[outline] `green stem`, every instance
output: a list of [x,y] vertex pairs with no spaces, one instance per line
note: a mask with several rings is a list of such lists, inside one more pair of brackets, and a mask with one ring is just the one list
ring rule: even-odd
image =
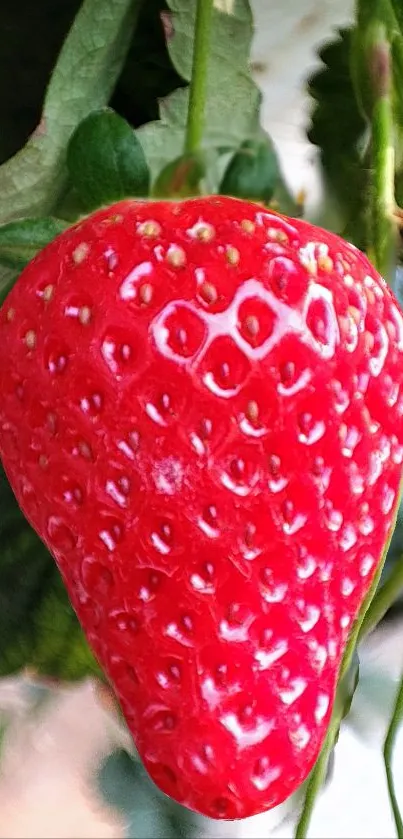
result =
[[369,607],[365,615],[359,631],[359,636],[358,640],[360,641],[372,631],[379,623],[396,600],[403,589],[403,557],[401,557],[393,568],[385,582],[378,590]]
[[395,171],[394,126],[391,89],[391,68],[390,47],[385,34],[383,39],[374,44],[370,58],[370,68],[375,97],[371,121],[372,169],[373,173],[371,219],[371,242],[376,268],[389,282],[393,279],[394,263],[397,240],[397,229],[394,217],[395,204],[394,183]]
[[213,0],[197,0],[193,55],[192,74],[190,86],[188,114],[185,143],[185,153],[193,153],[200,148],[203,135],[206,97],[207,68],[208,64],[213,6]]
[[398,514],[403,495],[403,478],[402,476],[396,501],[394,514],[383,550],[383,554],[368,592],[357,617],[349,637],[344,654],[340,670],[340,679],[346,673],[351,663],[357,645],[377,624],[398,596],[401,588],[401,576],[398,572],[402,570],[400,563],[396,565],[385,584],[378,590],[379,583],[387,557],[391,542],[396,526]]
[[393,124],[390,96],[382,98],[375,106],[372,121],[373,171],[373,188],[374,192],[372,221],[373,227],[373,246],[375,261],[375,266],[379,272],[390,284],[393,279],[393,266],[397,237],[397,230],[393,216],[395,207],[394,188],[394,173],[395,169],[394,148],[391,139]]
[[330,723],[325,741],[318,759],[311,773],[307,787],[304,803],[301,815],[296,828],[295,839],[304,839],[306,838],[316,800],[325,780],[328,763],[337,735],[339,728],[340,721],[336,718]]
[[324,743],[316,763],[310,775],[301,815],[294,835],[296,839],[306,839],[316,799],[322,788],[325,778],[330,755],[335,744],[345,711],[344,678],[352,662],[357,640],[358,630],[354,629],[349,638],[341,664],[337,691],[332,716]]
[[384,745],[384,760],[389,796],[396,827],[396,832],[398,839],[403,839],[403,821],[396,795],[393,773],[391,765],[396,738],[399,728],[403,721],[403,676],[398,689],[394,708]]

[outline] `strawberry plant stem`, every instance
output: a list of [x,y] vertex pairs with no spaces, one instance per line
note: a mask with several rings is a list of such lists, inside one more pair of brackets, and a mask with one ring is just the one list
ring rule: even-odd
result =
[[403,839],[403,821],[396,795],[392,767],[391,765],[396,738],[400,726],[403,722],[403,676],[402,678],[397,693],[396,699],[390,723],[384,744],[384,760],[389,796],[396,827],[396,834],[399,839]]
[[319,757],[311,773],[308,783],[302,812],[296,828],[295,839],[305,839],[308,831],[316,799],[324,783],[329,760],[338,732],[340,721],[337,717],[332,720],[328,729],[327,735]]
[[213,4],[213,0],[198,0],[197,4],[193,53],[192,75],[190,84],[188,113],[185,143],[185,153],[193,153],[200,148],[203,135],[206,97],[207,68],[208,64]]
[[397,230],[394,218],[395,203],[394,184],[395,171],[394,126],[391,93],[391,65],[390,48],[385,32],[373,47],[369,62],[375,97],[371,122],[372,167],[373,171],[371,221],[371,242],[375,266],[379,272],[389,282],[393,280],[395,256],[397,240]]
[[351,645],[351,660],[356,644],[372,631],[384,616],[399,594],[403,587],[403,558],[396,564],[385,583],[378,589],[379,583],[386,560],[394,530],[397,522],[398,513],[403,497],[403,479],[402,479],[396,503],[395,516],[386,542],[384,546],[383,555],[370,589],[361,609],[350,637],[348,646],[342,664]]
[[339,676],[339,684],[350,667],[356,648],[361,641],[378,623],[395,600],[403,585],[402,562],[397,564],[384,585],[378,590],[379,583],[387,557],[392,538],[396,525],[398,513],[403,495],[403,480],[402,478],[396,502],[394,518],[390,528],[388,536],[383,549],[383,554],[378,566],[370,588],[356,619],[348,640],[341,664]]
[[384,584],[380,587],[370,605],[365,615],[359,631],[359,639],[360,641],[367,635],[377,626],[403,589],[403,557],[396,564]]

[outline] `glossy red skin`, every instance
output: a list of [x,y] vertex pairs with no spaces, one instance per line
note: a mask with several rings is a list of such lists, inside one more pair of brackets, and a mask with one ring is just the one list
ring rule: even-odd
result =
[[371,583],[394,518],[403,456],[403,319],[394,298],[362,254],[332,234],[231,198],[210,198],[176,204],[127,201],[95,213],[54,241],[27,267],[0,312],[0,454],[21,508],[55,557],[89,641],[115,689],[144,764],[158,787],[188,807],[215,818],[243,818],[280,804],[306,778],[319,752],[329,720],[340,658],[353,620]]

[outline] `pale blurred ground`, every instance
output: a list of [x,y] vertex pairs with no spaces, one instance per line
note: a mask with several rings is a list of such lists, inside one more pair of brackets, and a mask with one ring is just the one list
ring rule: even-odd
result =
[[[103,806],[95,794],[94,774],[101,759],[109,753],[118,738],[118,729],[109,709],[100,701],[91,683],[59,692],[56,699],[27,717],[27,693],[17,681],[0,682],[0,711],[8,711],[13,717],[0,766],[0,839],[117,839],[123,836],[124,824]],[[333,27],[347,23],[351,17],[354,0],[252,0],[257,26],[253,52],[254,73],[264,92],[263,121],[277,145],[289,183],[295,191],[306,189],[308,209],[314,208],[321,199],[321,184],[316,165],[316,153],[305,140],[303,128],[308,118],[309,102],[304,92],[304,80],[316,65],[315,49],[330,36]],[[353,727],[345,726],[339,742],[334,778],[316,807],[310,834],[313,838],[387,839],[394,835],[389,809],[380,750],[387,716],[397,679],[403,667],[403,625],[386,627],[372,637],[366,649],[362,667],[363,678],[354,706]],[[214,825],[206,823],[205,835],[235,837],[273,837],[287,839],[293,834],[290,824],[282,821],[282,810],[239,823]],[[397,785],[403,796],[403,731],[396,750]]]
[[107,754],[114,740],[114,729],[107,712],[97,698],[93,685],[89,683],[59,692],[55,698],[34,714],[30,713],[27,692],[22,685],[11,680],[0,687],[0,709],[13,714],[0,765],[0,839],[15,839],[19,837],[51,839],[70,839],[83,838],[110,839],[123,835],[119,819],[103,808],[91,787],[91,779],[101,758]]

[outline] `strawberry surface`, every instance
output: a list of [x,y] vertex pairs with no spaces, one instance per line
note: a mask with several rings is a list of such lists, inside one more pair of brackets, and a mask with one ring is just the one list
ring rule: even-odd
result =
[[288,219],[252,204],[220,196],[174,203],[125,201],[94,213],[57,238],[28,265],[0,311],[0,454],[21,509],[54,555],[87,638],[112,683],[146,769],[160,789],[192,809],[215,818],[242,818],[278,805],[304,781],[319,753],[330,718],[340,661],[353,622],[374,577],[396,514],[403,457],[403,319],[393,295],[358,249],[305,222]]

